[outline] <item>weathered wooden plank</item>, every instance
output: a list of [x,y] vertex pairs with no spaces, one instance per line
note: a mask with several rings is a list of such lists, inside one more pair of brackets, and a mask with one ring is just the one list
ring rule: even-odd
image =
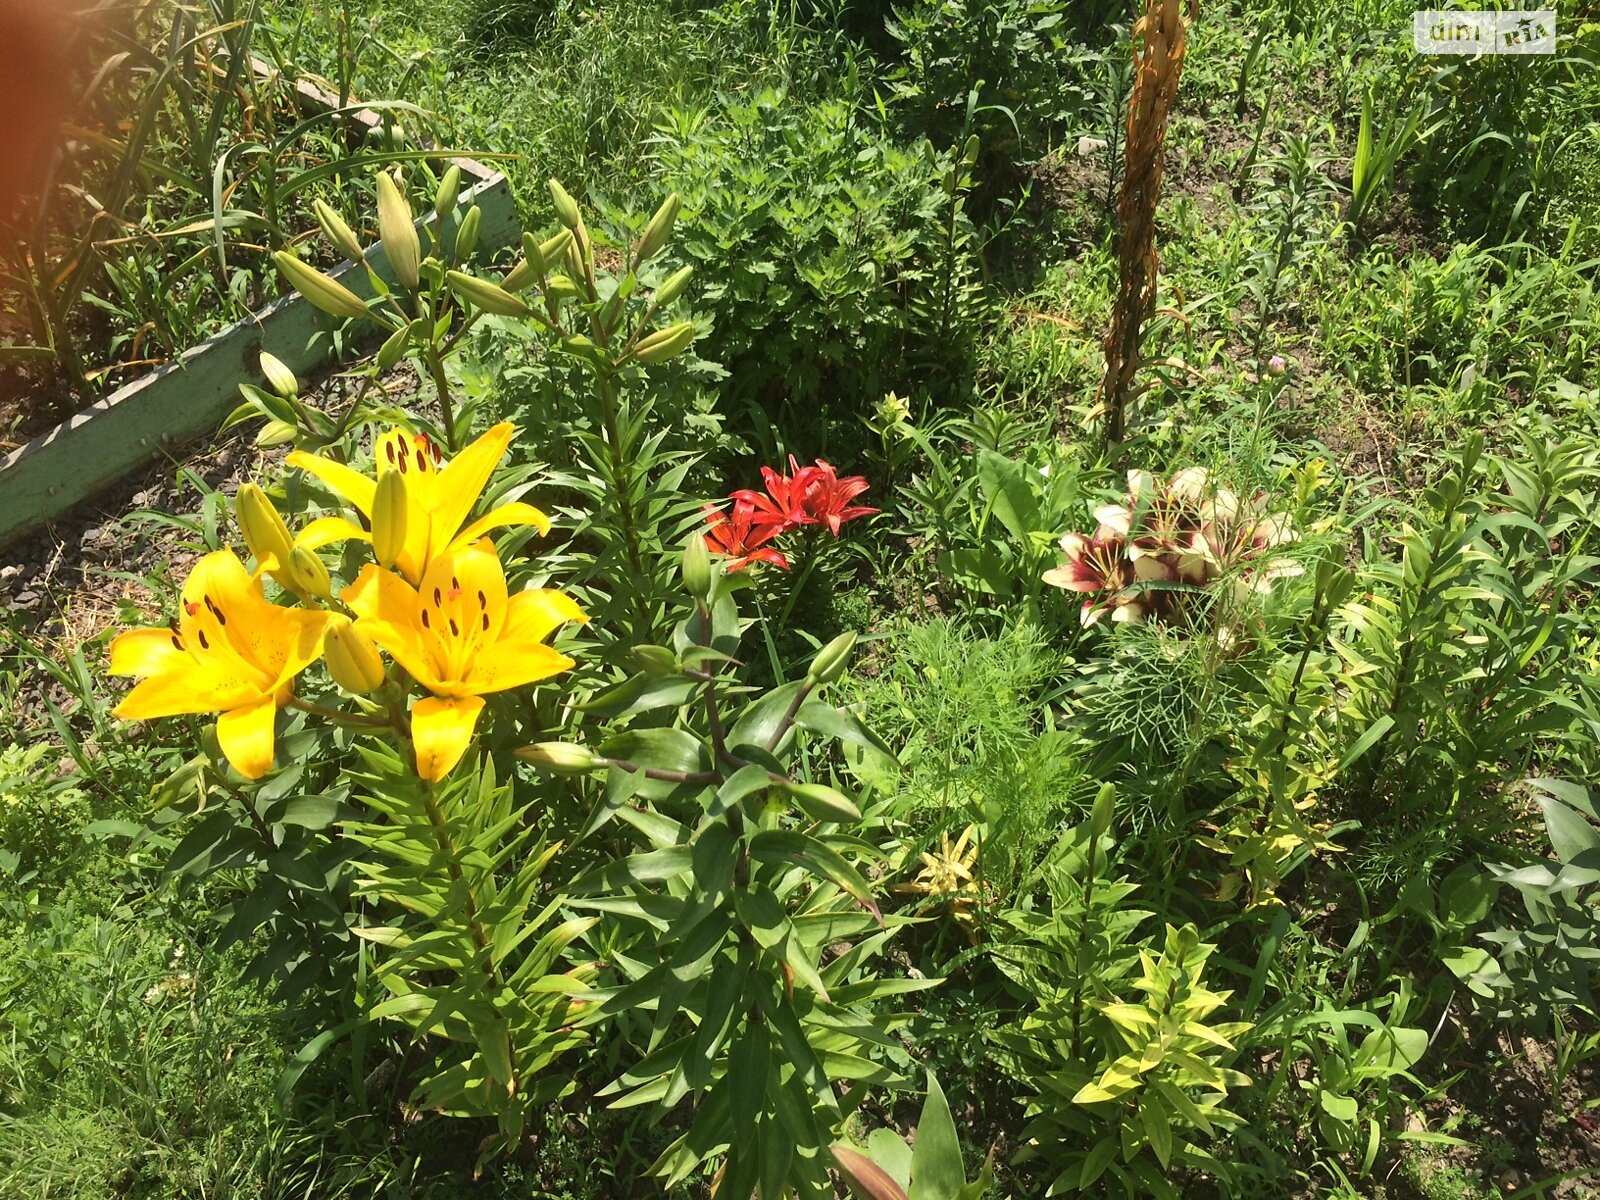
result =
[[[248,381],[264,387],[258,356],[265,349],[302,374],[332,358],[334,343],[328,333],[338,324],[297,296],[289,296],[183,354],[178,362],[153,371],[22,446],[0,462],[0,547],[17,540],[151,460],[157,454],[209,433],[239,402],[238,385]],[[462,173],[482,180],[463,192],[444,236],[450,246],[461,214],[474,203],[482,209],[479,256],[518,242],[521,227],[506,178],[475,163]],[[372,291],[365,267],[347,262],[329,273],[359,295],[370,298]],[[367,252],[374,269],[388,279],[386,258],[379,244]],[[427,226],[436,220],[431,210],[418,225]]]

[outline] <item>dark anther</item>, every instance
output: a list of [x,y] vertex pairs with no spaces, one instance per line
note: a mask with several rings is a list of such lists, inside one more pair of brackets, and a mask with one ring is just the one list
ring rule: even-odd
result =
[[486,597],[484,591],[478,590],[477,595],[481,610],[487,610]]
[[421,622],[424,628],[431,628],[428,610],[425,608],[421,610]]
[[209,649],[209,643],[203,630],[197,630],[197,635],[202,649]]
[[396,460],[396,452],[394,442],[389,442],[386,446],[387,456],[392,465]]
[[486,633],[490,627],[490,619],[485,611],[482,615],[482,628]]
[[178,635],[174,633],[171,638],[171,643],[175,649],[181,652],[184,649],[182,643]]
[[442,597],[441,590],[436,587],[433,592],[434,605],[437,607],[442,604]]
[[452,635],[459,637],[460,635],[460,630],[454,618],[449,618],[449,625]]

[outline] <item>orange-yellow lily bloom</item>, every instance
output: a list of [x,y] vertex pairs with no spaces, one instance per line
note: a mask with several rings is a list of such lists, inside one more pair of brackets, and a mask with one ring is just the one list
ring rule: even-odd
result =
[[432,559],[417,589],[393,572],[369,564],[342,596],[358,617],[357,624],[432,695],[417,701],[410,712],[418,775],[433,782],[445,778],[467,752],[486,694],[535,683],[571,668],[573,660],[542,643],[562,623],[588,620],[575,601],[556,589],[532,589],[509,596],[503,568],[487,538],[476,545],[447,550]]
[[182,588],[179,616],[167,627],[131,629],[114,638],[110,648],[110,674],[144,677],[113,711],[118,718],[141,720],[184,714],[221,713],[217,728],[219,745],[230,763],[245,777],[257,779],[270,769],[274,756],[276,710],[291,698],[293,679],[320,656],[328,613],[277,606],[265,600],[259,574],[252,575],[230,549],[206,554],[195,566]]
[[377,509],[377,478],[394,471],[404,479],[404,534],[393,565],[410,583],[418,585],[432,560],[448,552],[472,545],[493,528],[532,525],[547,534],[551,521],[541,510],[520,501],[501,505],[468,524],[467,519],[510,442],[515,426],[508,422],[495,425],[446,464],[441,461],[437,447],[427,436],[394,429],[376,439],[376,477],[369,477],[341,463],[299,451],[290,454],[285,461],[312,474],[350,502],[375,526],[371,533],[342,518],[325,518],[313,523],[297,541],[314,546],[345,539],[382,541],[386,532],[377,526],[393,517]]

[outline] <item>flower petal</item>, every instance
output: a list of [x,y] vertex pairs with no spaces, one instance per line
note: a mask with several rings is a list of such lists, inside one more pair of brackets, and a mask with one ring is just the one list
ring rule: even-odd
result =
[[276,704],[274,696],[266,696],[252,703],[222,713],[217,725],[218,743],[227,759],[241,774],[250,779],[258,779],[270,769],[274,760]]
[[454,541],[466,518],[479,498],[509,444],[514,431],[513,423],[503,422],[493,427],[465,448],[443,468],[434,482],[433,526],[435,550]]
[[294,451],[284,459],[288,465],[297,467],[313,475],[352,504],[365,516],[371,516],[376,487],[376,481],[342,463],[301,451]]
[[485,702],[474,696],[443,698],[432,697],[418,700],[411,710],[411,728],[418,774],[424,779],[437,782],[445,778],[460,761],[469,747],[475,727]]
[[294,539],[294,546],[315,550],[338,541],[355,540],[370,542],[372,534],[344,517],[326,516],[310,522]]
[[550,518],[538,508],[522,502],[510,502],[496,507],[474,521],[452,539],[451,548],[456,549],[476,542],[492,529],[533,525],[541,535],[548,535],[551,525]]
[[474,694],[484,694],[512,689],[547,679],[572,668],[575,664],[571,658],[543,644],[517,639],[509,639],[495,643],[492,654],[480,656],[463,682],[463,687]]
[[174,644],[174,635],[169,627],[131,629],[119,634],[110,644],[108,673],[114,676],[154,676],[168,671],[186,669],[194,664],[191,656]]

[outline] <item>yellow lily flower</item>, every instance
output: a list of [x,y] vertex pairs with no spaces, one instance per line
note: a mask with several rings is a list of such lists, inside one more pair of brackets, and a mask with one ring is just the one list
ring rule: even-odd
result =
[[569,621],[586,622],[588,618],[574,600],[556,589],[532,589],[509,596],[503,568],[490,542],[486,538],[476,545],[448,549],[431,560],[418,589],[391,571],[369,564],[341,596],[358,617],[357,624],[432,695],[414,703],[410,715],[418,775],[433,782],[445,778],[467,752],[486,694],[535,683],[573,667],[573,660],[542,643],[558,626]]
[[264,599],[259,570],[253,576],[231,550],[207,553],[195,566],[182,588],[179,615],[168,627],[131,629],[118,635],[110,645],[110,674],[144,677],[113,711],[118,718],[140,720],[184,714],[220,713],[217,738],[225,756],[244,777],[257,779],[270,769],[274,756],[274,725],[277,709],[291,698],[293,679],[320,656],[328,613],[277,606]]
[[[382,434],[376,442],[377,477],[396,471],[404,480],[404,532],[401,552],[395,558],[395,567],[411,584],[418,584],[435,558],[471,545],[495,528],[534,525],[544,535],[550,528],[550,519],[540,510],[523,502],[504,503],[467,525],[467,518],[510,442],[515,426],[507,422],[494,426],[447,463],[442,463],[437,446],[426,436],[395,429]],[[323,518],[307,528],[296,542],[313,547],[331,542],[350,539],[368,541],[383,537],[376,524],[395,518],[376,506],[377,480],[340,463],[297,450],[285,461],[310,473],[344,497],[375,525],[372,533],[343,518]]]

